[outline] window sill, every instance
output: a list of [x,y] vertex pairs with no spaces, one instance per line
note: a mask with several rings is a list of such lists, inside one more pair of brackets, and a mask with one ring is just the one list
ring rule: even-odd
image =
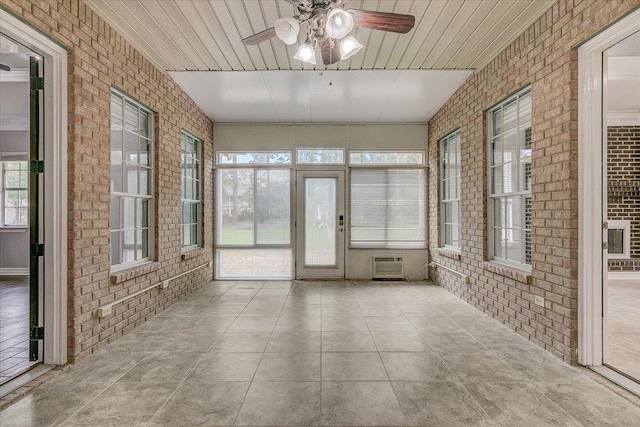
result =
[[189,249],[181,253],[181,258],[182,260],[186,260],[194,258],[204,254],[207,252],[204,248],[197,248]]
[[527,285],[531,285],[532,281],[532,276],[531,272],[524,270],[490,261],[485,261],[483,267],[487,270],[492,272],[512,279],[522,283],[526,283]]
[[459,261],[461,260],[461,252],[452,249],[444,248],[438,248],[437,251],[438,254],[443,256],[449,258]]
[[159,269],[161,263],[157,262],[149,262],[139,265],[126,269],[110,273],[110,283],[113,285],[121,283],[143,275],[148,274]]
[[348,249],[351,250],[392,250],[399,251],[412,250],[416,250],[423,251],[428,250],[428,246],[422,247],[380,247],[374,246],[370,247],[354,246],[349,246]]
[[0,232],[16,233],[25,232],[30,229],[26,226],[2,226],[4,227],[0,227]]

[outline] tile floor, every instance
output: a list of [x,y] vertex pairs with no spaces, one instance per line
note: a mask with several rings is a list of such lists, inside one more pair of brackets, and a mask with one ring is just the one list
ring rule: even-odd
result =
[[640,280],[626,281],[620,281],[610,280],[608,284],[608,311],[609,315],[608,330],[608,347],[607,362],[610,366],[623,373],[640,381]]
[[29,276],[7,276],[0,278],[0,384],[5,383],[17,375],[25,371],[38,362],[29,362],[28,357],[29,333]]
[[213,282],[183,299],[136,330],[70,368],[23,399],[0,412],[1,426],[132,426],[307,425],[544,426],[638,426],[640,422],[640,400],[628,400],[596,382],[584,370],[568,366],[439,287],[426,283],[360,282]]

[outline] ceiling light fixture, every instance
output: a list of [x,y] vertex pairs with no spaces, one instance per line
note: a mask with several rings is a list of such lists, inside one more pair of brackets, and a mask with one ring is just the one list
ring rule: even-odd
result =
[[332,8],[327,16],[325,29],[328,36],[337,39],[342,39],[353,29],[354,23],[353,15],[340,8]]
[[295,59],[315,65],[316,63],[316,56],[314,47],[311,41],[308,38],[298,49],[294,57]]
[[346,59],[352,56],[362,49],[363,45],[356,39],[352,36],[346,36],[340,43],[341,59]]
[[286,18],[281,18],[275,21],[274,24],[275,31],[278,38],[288,45],[292,45],[297,42],[297,39],[299,31],[299,23],[295,18],[291,17],[284,17]]
[[300,30],[300,25],[306,25],[307,37],[304,43],[298,48],[294,58],[311,64],[316,64],[316,47],[319,47],[324,65],[330,65],[354,55],[362,49],[362,44],[349,34],[355,27],[386,31],[405,34],[415,26],[415,16],[357,9],[349,10],[344,9],[347,0],[286,0],[294,6],[296,15],[275,20],[274,27],[255,34],[242,40],[245,45],[254,45],[271,38],[275,36],[288,45],[296,44]]

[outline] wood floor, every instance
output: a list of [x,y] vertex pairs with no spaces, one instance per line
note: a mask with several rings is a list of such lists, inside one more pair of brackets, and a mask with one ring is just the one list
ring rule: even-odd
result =
[[20,276],[10,277],[0,277],[0,384],[4,383],[28,369],[36,363],[28,361],[29,325],[29,281],[28,276]]

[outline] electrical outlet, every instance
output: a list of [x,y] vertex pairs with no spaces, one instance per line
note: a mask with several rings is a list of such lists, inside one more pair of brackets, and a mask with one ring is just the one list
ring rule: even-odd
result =
[[544,307],[545,303],[545,299],[541,296],[536,295],[534,299],[534,303],[539,306]]
[[168,287],[169,283],[169,281],[167,280],[163,281],[162,281],[160,285],[160,289],[166,289]]

